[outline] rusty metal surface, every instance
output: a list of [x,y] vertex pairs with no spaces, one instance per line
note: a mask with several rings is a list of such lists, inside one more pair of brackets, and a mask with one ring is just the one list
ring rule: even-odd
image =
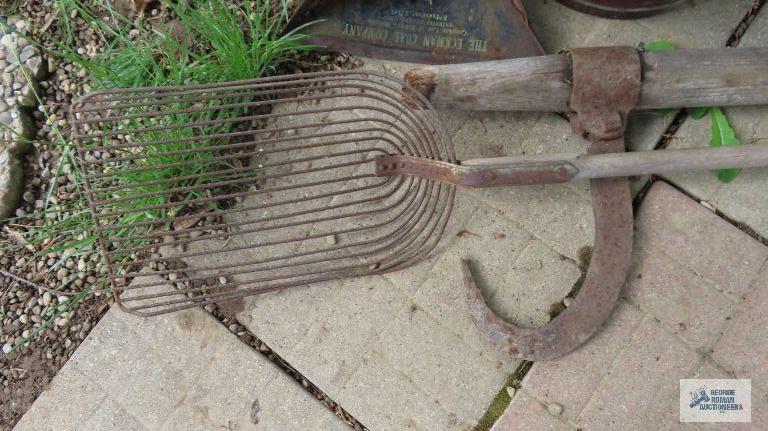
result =
[[[631,198],[628,180],[623,178],[594,180],[590,181],[596,232],[594,247],[588,271],[578,294],[570,306],[543,327],[532,329],[522,328],[502,320],[488,306],[475,284],[468,266],[463,264],[464,277],[468,292],[468,302],[471,315],[477,326],[491,341],[514,357],[532,360],[549,360],[565,355],[580,346],[599,330],[610,315],[625,281],[629,269],[633,238],[633,224]],[[591,143],[589,152],[593,154],[625,151],[624,131],[628,114],[638,101],[641,82],[641,61],[635,48],[576,49],[571,51],[573,66],[572,122],[574,130],[589,139]]]
[[686,3],[686,0],[557,0],[562,4],[582,12],[609,18],[620,19],[628,19],[646,17],[662,13]]
[[638,51],[631,47],[610,47],[608,48],[580,48],[571,50],[573,92],[570,104],[570,121],[575,132],[592,141],[611,140],[623,136],[629,113],[638,103],[641,85],[641,59]]
[[324,20],[313,26],[310,42],[336,50],[369,57],[424,63],[456,63],[542,55],[543,50],[529,27],[522,5],[519,0],[384,0],[373,2],[362,0],[311,0],[305,2],[298,10],[289,28],[320,19]]
[[[422,259],[438,243],[453,206],[454,186],[414,177],[379,177],[375,173],[376,156],[399,153],[455,163],[451,140],[427,102],[414,92],[404,93],[402,82],[372,72],[326,72],[202,86],[115,90],[89,95],[72,107],[72,136],[76,143],[89,202],[117,303],[128,312],[145,316],[240,299],[247,296],[334,279],[384,273],[407,267]],[[142,281],[140,271],[147,266],[170,281]]]
[[579,171],[572,164],[566,161],[534,162],[527,162],[516,164],[483,165],[469,166],[404,155],[380,156],[376,161],[376,173],[380,176],[415,176],[421,178],[431,179],[465,187],[475,188],[509,186],[564,183],[573,179]]

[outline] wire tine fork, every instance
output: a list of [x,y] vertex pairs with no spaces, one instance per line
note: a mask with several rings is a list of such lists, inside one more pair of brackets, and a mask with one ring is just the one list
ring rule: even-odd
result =
[[[377,177],[375,166],[376,157],[400,154],[456,162],[451,140],[424,97],[395,79],[371,72],[322,72],[217,84],[180,87],[109,90],[84,97],[72,107],[72,136],[76,143],[86,191],[109,276],[118,304],[130,313],[151,316],[192,307],[241,299],[247,296],[343,278],[384,273],[407,267],[424,258],[438,243],[453,207],[454,186],[417,177]],[[168,282],[143,277],[145,265]]]

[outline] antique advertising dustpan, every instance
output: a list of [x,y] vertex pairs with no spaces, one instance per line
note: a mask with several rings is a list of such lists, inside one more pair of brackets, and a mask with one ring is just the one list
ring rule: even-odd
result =
[[373,2],[362,0],[309,0],[302,4],[289,26],[291,28],[306,22],[320,20],[313,28],[311,42],[335,50],[362,56],[420,63],[453,63],[533,56],[543,54],[542,49],[529,27],[520,0],[386,0]]

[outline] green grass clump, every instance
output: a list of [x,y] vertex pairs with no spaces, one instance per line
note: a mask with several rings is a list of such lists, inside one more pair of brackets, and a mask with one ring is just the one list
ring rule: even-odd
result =
[[[118,14],[108,1],[54,0],[53,5],[59,13],[55,24],[62,30],[60,39],[48,39],[48,54],[87,69],[88,86],[94,90],[117,88],[191,85],[257,78],[275,73],[280,67],[296,58],[299,53],[314,48],[303,44],[306,36],[300,33],[305,26],[283,34],[283,28],[288,19],[287,2],[282,2],[283,9],[272,12],[269,0],[235,2],[223,0],[201,0],[186,2],[162,1],[181,25],[150,28],[142,19],[132,20]],[[25,217],[8,220],[7,227],[23,233],[23,239],[4,249],[22,246],[40,249],[38,257],[61,255],[54,269],[69,257],[83,257],[95,261],[97,239],[95,226],[83,189],[83,178],[74,146],[45,109],[44,101],[36,95],[44,116],[50,120],[55,137],[54,142],[44,142],[58,151],[59,158],[47,191],[43,210]],[[122,173],[120,166],[112,167],[112,183],[124,186],[110,191],[108,197],[119,203],[111,204],[109,209],[129,211],[133,208],[154,205],[197,197],[190,194],[175,196],[167,190],[218,181],[221,177],[206,174],[229,168],[226,163],[209,161],[217,155],[213,150],[170,155],[180,149],[203,148],[222,143],[217,141],[194,141],[167,145],[151,145],[131,153],[144,158],[137,164],[149,167],[177,163],[179,167]],[[228,122],[221,122],[193,130],[182,125],[197,121],[232,117],[242,114],[238,108],[216,110],[216,114],[202,112],[169,116],[162,121],[175,128],[143,134],[138,142],[188,138],[195,135],[225,133],[232,127]],[[111,222],[125,228],[109,232],[112,238],[145,235],[151,226],[135,227],[143,221],[171,218],[175,213],[168,208],[129,213]],[[104,51],[93,57],[80,54],[73,17],[80,16],[107,46]],[[75,193],[75,197],[59,203],[55,191],[66,182],[69,191]],[[158,193],[152,196],[132,201],[131,196],[144,193]],[[147,127],[137,120],[125,126],[129,128]],[[167,181],[150,186],[141,186],[145,181]],[[127,253],[118,259],[128,260],[133,257]],[[181,177],[196,177],[186,181],[175,181]],[[125,246],[139,246],[143,243],[129,243]],[[231,98],[217,103],[232,103]],[[56,288],[65,289],[67,283]]]
[[[88,69],[97,89],[166,86],[192,84],[203,84],[261,77],[275,72],[279,66],[294,59],[297,53],[313,48],[302,43],[308,37],[300,33],[304,25],[282,35],[286,15],[272,13],[268,0],[244,2],[234,2],[223,0],[209,0],[192,2],[187,5],[164,1],[165,6],[174,12],[181,25],[159,30],[138,26],[112,9],[109,2],[90,8],[85,7],[79,0],[55,0],[59,5],[60,17],[66,36],[64,41],[53,41],[60,48],[55,54]],[[108,48],[94,60],[79,55],[72,45],[75,38],[71,21],[73,10],[103,36]],[[105,13],[112,18],[110,23],[101,18]],[[140,33],[139,37],[133,36],[136,30]]]
[[[51,54],[87,69],[93,90],[120,88],[205,84],[254,78],[272,74],[282,65],[294,59],[298,53],[314,48],[301,43],[307,37],[300,33],[303,26],[282,35],[282,28],[287,18],[287,9],[272,15],[269,0],[238,3],[221,0],[205,0],[187,4],[163,2],[175,14],[181,25],[163,30],[151,29],[119,15],[106,1],[88,5],[78,0],[55,0],[64,38],[50,41],[57,47]],[[91,253],[96,240],[94,223],[91,219],[82,189],[82,179],[73,147],[60,132],[56,144],[62,154],[48,196],[57,188],[57,179],[66,174],[81,198],[67,204],[68,211],[76,216],[58,219],[54,216],[65,208],[46,203],[46,214],[55,213],[44,226],[28,227],[28,236],[31,243],[54,239],[47,252],[71,249],[73,256],[80,252]],[[137,186],[145,182],[199,175],[227,167],[200,159],[215,156],[213,152],[166,155],[181,149],[182,144],[157,146],[143,148],[144,164],[148,166],[175,163],[181,165],[176,168],[133,173],[121,173],[118,166],[114,182],[126,186],[110,195],[115,200],[146,192],[162,192],[167,189],[198,185],[204,181],[212,182],[218,179],[214,176],[185,183],[170,182],[147,187]],[[143,137],[148,143],[159,140],[187,138],[196,133],[212,134],[228,132],[227,125],[212,125],[201,131],[182,127],[187,123],[210,119],[205,113],[168,116],[166,125],[178,125],[175,129],[150,133]],[[100,35],[108,48],[93,59],[78,54],[72,16],[79,16]],[[129,226],[143,221],[168,217],[164,209],[128,214],[116,222],[128,226],[111,234],[118,237],[142,234]],[[123,201],[128,207],[112,206],[116,210],[128,210],[132,207],[148,206],[167,202],[168,196],[159,194],[136,201]],[[231,117],[241,114],[235,109],[218,109],[217,114],[220,118]],[[204,141],[193,144],[199,147],[213,145],[217,142]],[[142,127],[137,120],[126,127]]]
[[[212,83],[261,77],[275,72],[277,68],[296,57],[298,53],[314,48],[301,43],[307,37],[300,32],[304,27],[282,34],[282,28],[287,18],[287,8],[273,16],[268,0],[241,3],[216,0],[197,1],[186,5],[164,2],[177,16],[182,25],[164,30],[151,29],[120,15],[105,1],[87,5],[79,0],[55,0],[54,5],[59,11],[58,21],[64,35],[62,39],[50,41],[57,47],[48,53],[87,69],[93,90],[116,88],[146,87]],[[27,226],[28,241],[35,244],[50,240],[46,253],[70,250],[72,255],[92,253],[96,237],[82,189],[82,179],[72,143],[66,140],[62,132],[55,130],[58,135],[55,144],[61,155],[46,201],[45,211],[39,215],[48,221],[41,226]],[[111,196],[117,200],[122,194],[138,194],[142,188],[134,186],[142,182],[206,173],[206,169],[222,169],[221,165],[201,163],[184,164],[181,168],[135,174],[123,174],[115,181],[127,187]],[[105,42],[107,49],[94,58],[85,57],[77,52],[73,16],[80,16]],[[161,153],[179,150],[178,146],[155,146],[146,148],[146,165],[181,162],[210,153],[165,156]],[[64,174],[75,187],[80,198],[69,202],[64,206],[51,205],[50,198]],[[148,219],[166,217],[165,212],[130,214],[117,222],[128,225]],[[194,132],[188,129],[181,128],[146,136],[148,141],[166,139]],[[168,121],[181,125],[203,119],[204,113],[172,116]],[[230,117],[240,114],[234,110],[218,110],[219,117]],[[228,131],[215,129],[226,126],[211,126],[202,132],[213,134]],[[116,236],[137,234],[129,228],[114,232]],[[156,203],[159,196],[152,202],[131,202],[134,206]],[[165,183],[165,188],[177,188],[185,184]],[[76,216],[56,217],[65,210]],[[145,191],[162,191],[162,186],[155,186]],[[199,146],[215,144],[202,141]]]

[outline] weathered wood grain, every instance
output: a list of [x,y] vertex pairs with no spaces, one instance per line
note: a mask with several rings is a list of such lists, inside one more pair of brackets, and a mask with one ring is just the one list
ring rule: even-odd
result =
[[707,171],[730,168],[752,168],[768,166],[768,145],[754,144],[749,145],[709,148],[644,151],[638,152],[616,153],[583,156],[572,161],[573,165],[579,170],[573,180],[583,179],[617,177],[695,171]]
[[[546,56],[474,63],[430,66],[412,70],[405,74],[405,80],[430,99],[436,107],[470,110],[498,110],[566,112],[571,94],[569,61],[564,53]],[[757,105],[768,104],[768,48],[727,48],[723,49],[700,49],[643,53],[643,83],[638,109],[652,109],[713,106]]]

